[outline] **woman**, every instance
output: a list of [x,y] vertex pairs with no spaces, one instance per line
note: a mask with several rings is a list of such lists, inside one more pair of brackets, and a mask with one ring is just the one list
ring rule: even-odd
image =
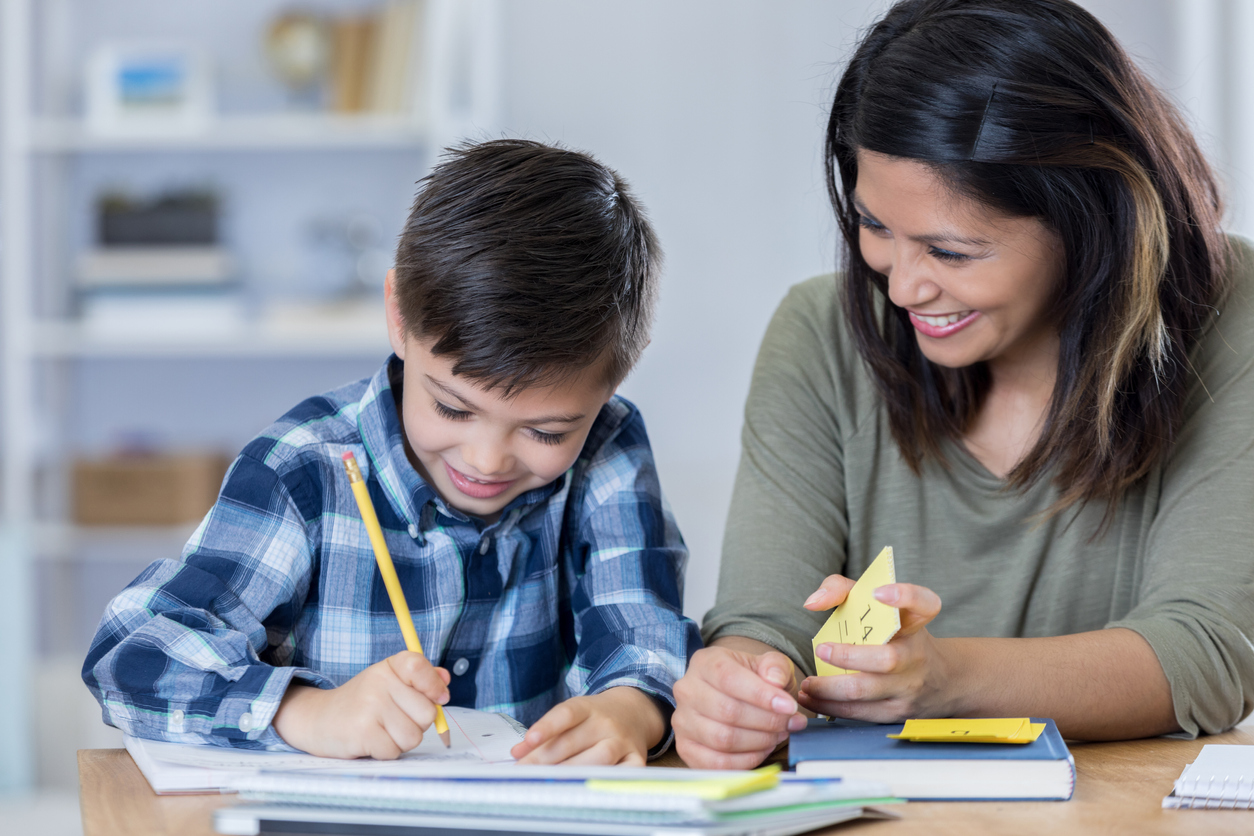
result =
[[[718,601],[703,625],[707,644],[676,688],[677,750],[692,767],[755,766],[805,720],[797,710],[883,722],[935,716],[1050,716],[1066,737],[1093,740],[1219,731],[1240,721],[1254,704],[1254,308],[1247,245],[1224,239],[1215,180],[1178,114],[1092,16],[1067,0],[910,0],[895,5],[861,42],[838,86],[827,132],[829,187],[845,246],[845,274],[798,284],[783,302],[763,340],[746,409],[742,458],[725,538]],[[810,639],[876,554],[893,545],[899,583],[879,588],[876,598],[900,609],[902,630],[883,646],[821,645],[820,658],[859,673],[816,678]]]

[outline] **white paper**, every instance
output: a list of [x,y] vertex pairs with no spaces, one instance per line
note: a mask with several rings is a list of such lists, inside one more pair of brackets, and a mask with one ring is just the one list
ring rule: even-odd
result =
[[126,746],[156,792],[208,791],[230,786],[239,775],[263,771],[332,771],[360,775],[386,773],[429,772],[455,765],[475,770],[491,764],[513,763],[509,750],[523,738],[523,728],[503,715],[456,707],[446,707],[445,712],[449,725],[451,747],[446,749],[433,728],[428,730],[419,746],[393,761],[325,758],[304,754],[231,749],[204,745],[169,743],[126,737]]

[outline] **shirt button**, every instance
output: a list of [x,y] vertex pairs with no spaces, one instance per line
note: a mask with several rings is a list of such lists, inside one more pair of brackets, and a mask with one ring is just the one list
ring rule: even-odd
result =
[[454,675],[460,676],[466,673],[470,666],[468,659],[461,657],[455,661],[452,670]]
[[254,719],[251,713],[245,712],[239,716],[238,725],[240,731],[247,733],[254,729]]
[[479,549],[479,553],[482,555],[486,555],[490,547],[491,543],[491,537],[485,537],[482,542]]
[[185,715],[183,710],[174,710],[171,715],[171,719],[172,725],[179,729],[181,729],[184,723]]
[[408,533],[412,539],[417,539],[419,535],[419,530],[417,525],[411,523],[408,527]]

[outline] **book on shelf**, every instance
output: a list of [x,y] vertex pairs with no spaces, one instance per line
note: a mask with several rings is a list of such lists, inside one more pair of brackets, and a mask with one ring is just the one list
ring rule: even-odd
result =
[[881,725],[839,720],[810,720],[806,728],[790,737],[789,762],[801,777],[844,776],[888,784],[894,796],[914,800],[1064,800],[1071,798],[1075,781],[1074,761],[1052,720],[1032,719],[1034,723],[1045,723],[1045,729],[1035,741],[1026,744],[922,742],[893,739],[887,735],[900,734],[904,725]]
[[330,101],[332,110],[345,113],[372,113],[422,116],[427,82],[426,62],[427,58],[426,39],[427,8],[425,0],[389,0],[372,14],[336,19],[331,22],[332,42],[330,76]]

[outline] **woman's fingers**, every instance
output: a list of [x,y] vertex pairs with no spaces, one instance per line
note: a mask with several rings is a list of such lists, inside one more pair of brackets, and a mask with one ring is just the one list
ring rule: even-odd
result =
[[766,757],[770,755],[774,747],[751,753],[726,753],[717,751],[695,740],[687,739],[680,746],[677,742],[677,751],[688,767],[703,769],[751,769],[759,766]]
[[762,730],[748,729],[722,723],[696,713],[681,718],[687,735],[718,751],[728,753],[747,753],[772,749],[787,737],[786,731]]
[[810,596],[804,603],[804,607],[809,610],[820,611],[834,608],[843,602],[854,585],[854,581],[841,575],[829,575],[821,584],[819,589]]
[[907,637],[917,632],[933,620],[941,611],[941,599],[935,592],[925,587],[913,584],[897,583],[878,587],[873,594],[877,601],[900,609],[901,629],[897,635],[901,637]]

